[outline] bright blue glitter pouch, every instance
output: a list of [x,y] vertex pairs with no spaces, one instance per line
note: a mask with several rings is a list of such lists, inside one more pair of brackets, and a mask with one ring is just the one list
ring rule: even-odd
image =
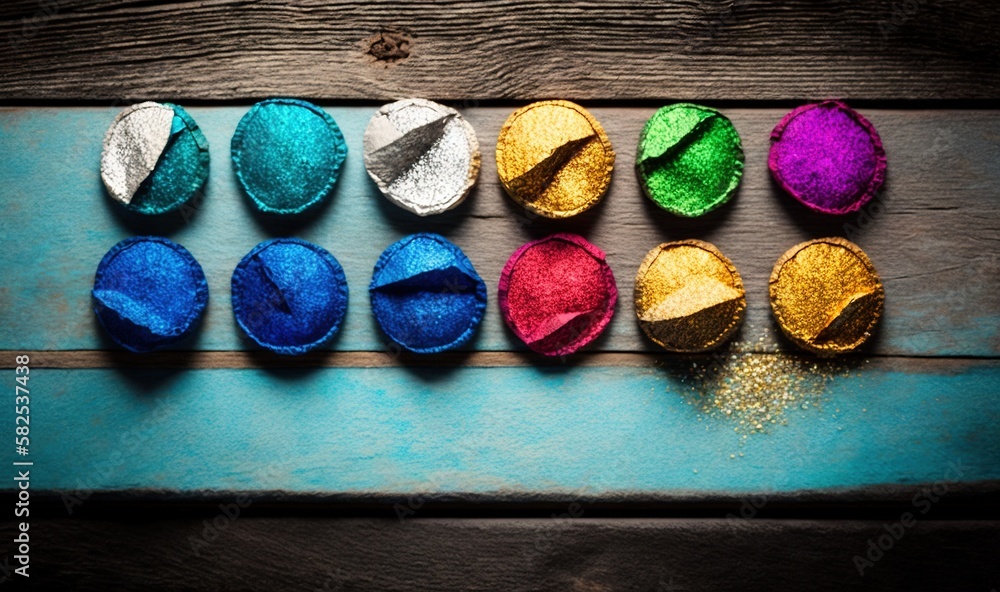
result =
[[386,335],[405,349],[417,353],[436,353],[459,347],[469,341],[483,318],[487,300],[486,286],[468,259],[459,247],[437,234],[421,233],[408,236],[389,246],[382,254],[376,264],[369,290],[373,314]]
[[258,209],[266,213],[281,214],[297,214],[318,203],[331,192],[347,154],[347,146],[336,122],[321,108],[307,101],[279,98],[262,101],[253,106],[240,121],[232,139],[231,152],[236,176],[246,193]]
[[319,246],[300,239],[284,238],[265,241],[259,244],[244,257],[232,274],[232,305],[237,322],[243,331],[260,346],[280,354],[298,355],[318,347],[336,334],[346,313],[348,298],[348,286],[342,267],[331,254]]
[[147,352],[174,344],[192,333],[206,306],[208,297],[208,286],[201,266],[185,248],[167,239],[159,237],[134,237],[118,242],[102,259],[97,269],[93,290],[94,310],[100,323],[115,342],[133,352]]

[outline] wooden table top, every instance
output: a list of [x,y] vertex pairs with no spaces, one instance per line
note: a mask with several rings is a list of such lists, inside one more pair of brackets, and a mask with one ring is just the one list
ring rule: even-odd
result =
[[[968,588],[998,588],[1000,461],[1000,295],[1000,145],[998,7],[988,2],[567,2],[142,2],[36,0],[0,5],[0,38],[9,41],[0,70],[0,263],[0,371],[12,377],[16,354],[32,357],[33,565],[44,589],[608,590]],[[518,245],[554,232],[579,232],[607,252],[621,296],[606,334],[577,356],[553,361],[529,353],[504,326],[495,303],[499,270]],[[603,124],[618,156],[610,191],[600,206],[567,222],[537,219],[518,209],[498,184],[493,151],[500,124],[520,104],[545,97],[578,100]],[[366,289],[375,260],[389,243],[418,230],[441,233],[464,249],[490,288],[486,319],[466,350],[429,358],[397,354],[372,321]],[[252,348],[233,322],[228,290],[233,267],[256,243],[275,236],[299,236],[327,248],[344,266],[352,294],[341,334],[323,350],[292,360]],[[860,351],[812,370],[815,360],[782,337],[771,317],[766,282],[775,260],[798,241],[844,235],[866,250],[886,285],[886,313],[873,340]],[[254,101],[274,95],[307,98],[325,107],[343,130],[350,151],[335,191],[319,210],[291,221],[255,215],[233,179],[228,142],[239,119]],[[361,158],[363,128],[381,102],[410,95],[440,100],[460,110],[476,130],[484,155],[479,181],[465,204],[443,215],[422,219],[391,206],[367,177]],[[189,248],[207,272],[211,299],[198,335],[171,351],[136,357],[117,350],[97,326],[89,302],[96,262],[118,240],[138,234],[165,235]],[[784,113],[804,101],[843,97],[872,121],[885,143],[889,176],[877,200],[855,215],[832,218],[810,213],[779,190],[767,171],[768,134]],[[685,238],[710,240],[735,262],[747,287],[748,315],[740,334],[719,355],[677,356],[661,353],[641,334],[631,306],[633,277],[646,252],[660,242]],[[210,180],[193,207],[153,219],[126,214],[105,195],[98,173],[102,137],[115,112],[140,99],[183,103],[204,131],[211,148]],[[701,219],[674,219],[643,197],[632,168],[639,130],[657,107],[681,100],[710,103],[732,119],[746,151],[746,172],[734,202]],[[763,433],[748,433],[733,420],[706,413],[691,387],[692,368],[778,361],[794,370],[811,396]],[[916,523],[867,567],[869,545],[908,512]],[[0,540],[12,540],[16,523],[0,523]]]

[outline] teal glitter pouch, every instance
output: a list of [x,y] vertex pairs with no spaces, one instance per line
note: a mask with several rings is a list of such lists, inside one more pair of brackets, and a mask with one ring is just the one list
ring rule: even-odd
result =
[[196,123],[182,107],[168,103],[145,102],[125,109],[116,118],[105,137],[101,165],[101,175],[110,196],[130,210],[144,214],[161,214],[177,209],[187,202],[202,188],[208,177],[209,163],[209,150],[207,140]]
[[332,190],[347,154],[347,147],[338,125],[322,108],[305,101],[281,98],[265,100],[254,105],[240,121],[232,139],[231,150],[235,173],[244,190],[260,211],[275,214],[298,214],[322,201]]

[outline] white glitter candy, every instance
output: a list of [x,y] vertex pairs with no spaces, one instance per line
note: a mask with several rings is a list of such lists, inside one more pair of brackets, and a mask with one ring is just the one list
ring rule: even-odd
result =
[[369,123],[364,136],[364,160],[367,171],[384,195],[396,205],[422,216],[440,213],[455,207],[463,201],[477,178],[481,158],[474,130],[454,109],[431,101],[420,99],[406,99],[382,106]]
[[110,195],[115,199],[128,205],[141,184],[153,171],[170,138],[174,113],[173,108],[154,102],[145,102],[129,107],[118,114],[105,136],[101,161],[101,176]]

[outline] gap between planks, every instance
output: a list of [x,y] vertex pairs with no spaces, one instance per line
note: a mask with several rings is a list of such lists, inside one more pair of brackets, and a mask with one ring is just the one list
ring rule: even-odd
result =
[[[300,356],[286,357],[263,351],[164,351],[151,356],[121,351],[89,350],[39,351],[0,350],[0,368],[15,368],[17,356],[29,355],[31,368],[72,369],[133,368],[160,369],[176,368],[197,369],[305,368],[314,367],[345,368],[412,367],[526,367],[533,366],[650,367],[688,363],[695,360],[723,359],[729,356],[751,355],[768,356],[778,355],[820,359],[804,354],[790,354],[782,352],[738,352],[724,351],[690,355],[640,352],[607,352],[579,353],[572,356],[550,358],[528,352],[499,351],[451,352],[428,356],[391,351],[314,351]],[[955,371],[979,363],[993,364],[998,358],[887,356],[848,355],[837,360],[863,360],[898,370],[925,371]]]

